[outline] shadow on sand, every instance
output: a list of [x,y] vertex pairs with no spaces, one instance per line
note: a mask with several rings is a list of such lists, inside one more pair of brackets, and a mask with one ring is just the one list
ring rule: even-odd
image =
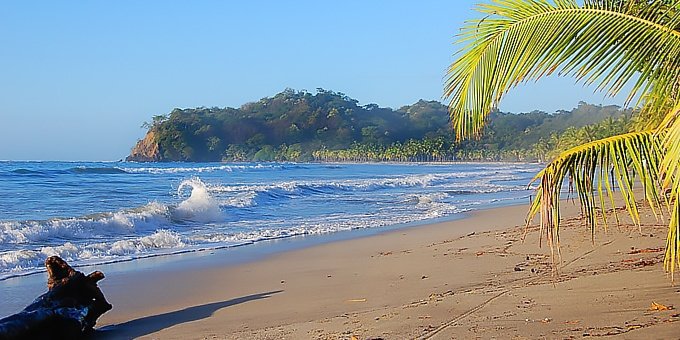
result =
[[109,325],[96,330],[89,339],[106,339],[135,338],[150,334],[172,326],[188,322],[195,321],[209,317],[218,310],[227,307],[255,300],[264,299],[283,291],[281,290],[255,294],[224,301],[190,307],[180,310],[157,315],[149,316],[129,321],[119,324]]

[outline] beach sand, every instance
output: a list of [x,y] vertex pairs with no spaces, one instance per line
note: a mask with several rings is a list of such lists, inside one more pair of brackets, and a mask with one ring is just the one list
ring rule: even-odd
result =
[[[578,208],[564,203],[567,218],[561,233],[562,255],[558,275],[552,276],[550,251],[547,246],[539,247],[538,228],[530,228],[523,243],[525,206],[513,206],[474,212],[466,219],[401,229],[361,238],[335,242],[283,253],[241,265],[219,265],[220,252],[214,252],[215,266],[183,266],[181,271],[140,271],[109,276],[101,285],[115,308],[101,318],[96,338],[221,339],[469,339],[578,338],[586,336],[620,335],[625,338],[658,339],[680,339],[680,287],[672,286],[662,267],[666,230],[665,221],[656,222],[647,212],[641,230],[627,222],[624,211],[618,212],[624,225],[597,231],[593,242],[588,228],[576,217]],[[653,302],[677,308],[668,310],[650,310]]]

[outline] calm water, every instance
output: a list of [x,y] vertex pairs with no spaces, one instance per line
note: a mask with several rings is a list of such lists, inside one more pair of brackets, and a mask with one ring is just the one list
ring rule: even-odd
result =
[[172,163],[154,164],[95,162],[0,162],[0,279],[41,271],[45,257],[57,254],[72,264],[97,264],[133,260],[145,257],[252,244],[264,240],[386,226],[453,217],[465,211],[500,205],[526,202],[530,192],[525,187],[540,167],[534,164],[340,164]]

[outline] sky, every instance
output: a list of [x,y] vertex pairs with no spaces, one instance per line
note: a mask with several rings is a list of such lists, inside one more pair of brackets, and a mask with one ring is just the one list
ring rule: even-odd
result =
[[[4,2],[0,17],[0,160],[118,160],[124,158],[145,131],[141,125],[155,115],[169,113],[173,108],[212,107],[236,107],[271,96],[287,88],[313,91],[318,88],[342,92],[364,104],[375,103],[381,106],[396,108],[422,100],[442,100],[445,70],[453,60],[455,35],[465,20],[480,17],[472,9],[477,0],[442,0],[404,1],[400,0],[286,1],[269,0],[227,1],[118,0],[114,1],[26,1]],[[549,78],[513,89],[499,105],[505,112],[554,111],[574,108],[580,100],[596,104],[623,104],[622,98],[607,98],[566,78]]]

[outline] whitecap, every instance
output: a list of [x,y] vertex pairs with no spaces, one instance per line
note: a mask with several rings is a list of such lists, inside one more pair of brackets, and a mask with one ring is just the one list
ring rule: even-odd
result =
[[213,222],[222,220],[223,214],[217,201],[210,195],[206,186],[199,178],[196,177],[191,179],[183,181],[178,188],[178,194],[181,198],[184,188],[191,188],[190,196],[179,204],[173,211],[173,218],[180,220],[185,220],[197,222]]

